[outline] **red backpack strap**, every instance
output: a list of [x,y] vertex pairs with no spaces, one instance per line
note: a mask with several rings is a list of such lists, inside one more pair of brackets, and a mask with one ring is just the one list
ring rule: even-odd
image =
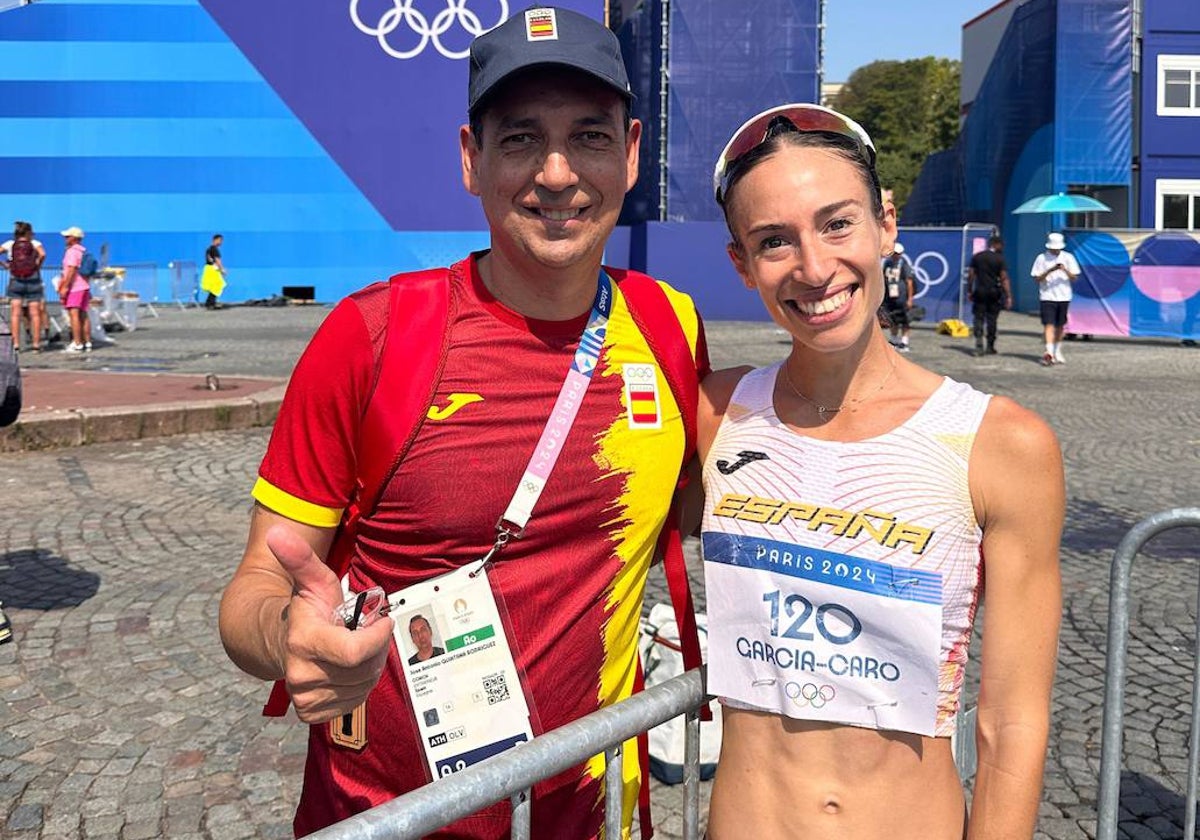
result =
[[[702,329],[698,326],[696,352],[695,356],[674,308],[659,283],[646,275],[634,272],[618,272],[610,270],[618,282],[633,320],[647,342],[666,378],[681,413],[685,429],[685,450],[681,470],[680,488],[686,481],[685,470],[696,450],[699,378],[702,372],[707,372],[708,364]],[[694,606],[679,529],[679,500],[677,494],[672,503],[658,543],[678,628],[684,668],[688,670],[700,667],[702,663]],[[711,720],[711,712],[706,703],[701,712],[702,720]]]
[[[692,349],[674,308],[660,284],[649,276],[632,271],[624,272],[608,269],[618,283],[632,317],[660,366],[682,415],[685,429],[684,463],[689,462],[696,449],[699,367],[707,368],[706,350],[701,353],[702,333],[698,333],[697,356],[693,355]],[[699,356],[705,357],[698,363]]]
[[[344,515],[326,562],[341,578],[352,556],[359,520],[373,511],[384,488],[416,436],[431,403],[439,381],[448,337],[450,270],[441,268],[390,277],[387,323],[374,386],[365,409],[356,450],[357,490]],[[284,680],[276,681],[262,713],[266,716],[284,716],[291,701]]]
[[441,373],[448,335],[449,289],[449,269],[441,268],[418,272],[394,275],[389,282],[389,313],[378,376],[363,418],[357,450],[357,493],[345,516],[345,524],[357,523],[358,519],[373,512],[380,495],[417,434],[432,401]]

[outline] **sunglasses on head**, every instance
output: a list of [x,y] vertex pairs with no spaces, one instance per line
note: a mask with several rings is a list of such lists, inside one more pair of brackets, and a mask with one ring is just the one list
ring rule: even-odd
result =
[[781,133],[780,124],[790,125],[790,130],[803,133],[812,132],[829,133],[850,138],[864,148],[873,178],[877,181],[874,171],[876,155],[875,148],[869,136],[857,122],[833,110],[815,104],[797,103],[774,107],[749,119],[734,133],[717,160],[713,178],[715,197],[718,204],[723,204],[730,177],[738,160],[773,136]]

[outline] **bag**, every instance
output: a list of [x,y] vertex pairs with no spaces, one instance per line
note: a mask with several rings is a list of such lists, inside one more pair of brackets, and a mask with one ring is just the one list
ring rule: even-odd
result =
[[926,315],[926,311],[925,307],[918,305],[913,305],[908,311],[908,315],[910,322],[917,322],[923,320]]
[[15,350],[13,337],[7,325],[0,325],[0,427],[8,426],[16,421],[20,413],[22,405],[22,391],[20,371]]
[[958,319],[945,319],[939,322],[935,330],[936,334],[949,335],[950,337],[959,338],[968,337],[972,332],[966,323]]
[[79,267],[79,273],[83,278],[91,280],[99,271],[99,265],[95,256],[90,251],[85,251]]
[[204,267],[201,275],[200,284],[200,290],[218,297],[222,294],[226,284],[224,277],[218,268],[215,265],[209,264]]
[[[649,614],[640,624],[641,640],[639,644],[645,669],[645,684],[647,688],[660,684],[685,672],[677,625],[672,607],[662,602],[654,605]],[[681,715],[649,730],[649,768],[652,775],[664,784],[675,785],[684,781],[685,723]],[[721,748],[722,724],[720,715],[714,715],[711,721],[701,722],[700,759],[700,780],[710,780],[715,773]],[[706,614],[697,612],[695,617],[702,654],[707,654]]]
[[30,279],[36,277],[38,273],[38,254],[32,242],[27,239],[19,239],[14,241],[10,251],[9,270],[11,277],[18,279]]

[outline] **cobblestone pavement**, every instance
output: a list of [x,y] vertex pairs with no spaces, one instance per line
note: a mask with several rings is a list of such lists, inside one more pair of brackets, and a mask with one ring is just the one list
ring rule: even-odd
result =
[[[289,836],[305,748],[303,726],[259,716],[265,689],[228,663],[215,632],[218,597],[239,556],[248,512],[248,493],[268,432],[258,429],[8,455],[0,463],[7,515],[0,527],[0,595],[13,625],[14,643],[0,646],[0,834],[6,838],[232,838]],[[1063,555],[1065,605],[1059,670],[1039,838],[1094,838],[1109,563],[1117,541],[1139,518],[1167,508],[1200,504],[1200,352],[1166,342],[1101,340],[1068,343],[1066,367],[1040,368],[1036,323],[1027,316],[1003,315],[998,357],[970,358],[968,344],[916,329],[912,359],[984,389],[1011,396],[1042,413],[1059,432],[1067,458],[1069,508]],[[1181,531],[1156,538],[1134,569],[1121,835],[1133,838],[1179,838],[1182,832],[1198,567],[1196,534]],[[167,311],[84,361],[45,353],[34,364],[285,376],[324,308],[280,309],[231,309],[215,313]],[[715,365],[773,362],[788,349],[771,325],[713,323],[708,335]],[[680,789],[654,786],[658,837],[681,837]],[[655,581],[647,601],[665,600],[665,586]],[[692,566],[699,587],[700,574],[692,543]]]

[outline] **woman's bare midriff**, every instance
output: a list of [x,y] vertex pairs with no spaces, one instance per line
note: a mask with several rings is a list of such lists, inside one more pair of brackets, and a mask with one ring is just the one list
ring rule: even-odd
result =
[[942,840],[961,840],[965,837],[966,815],[964,796],[951,753],[949,739],[790,719],[774,714],[724,707],[723,712],[723,745],[711,797],[708,840]]

